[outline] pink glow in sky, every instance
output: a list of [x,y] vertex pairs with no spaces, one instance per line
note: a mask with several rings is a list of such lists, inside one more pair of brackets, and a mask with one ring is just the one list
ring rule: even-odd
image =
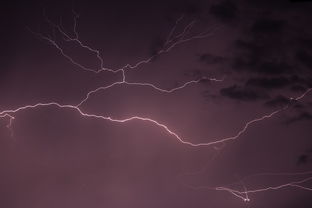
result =
[[312,203],[312,144],[311,140],[312,102],[312,61],[312,32],[309,26],[311,3],[286,1],[192,1],[136,2],[108,1],[93,3],[82,1],[13,2],[4,6],[2,22],[0,88],[0,178],[1,186],[0,207],[12,208],[25,207],[95,207],[223,207],[277,207],[310,207]]

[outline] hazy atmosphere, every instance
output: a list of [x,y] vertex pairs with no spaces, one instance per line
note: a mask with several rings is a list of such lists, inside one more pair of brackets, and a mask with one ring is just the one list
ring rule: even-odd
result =
[[262,0],[132,1],[89,1],[85,0],[67,1],[32,1],[5,3],[1,4],[0,78],[0,207],[7,208],[124,208],[208,208],[312,208],[312,67],[312,3],[308,1]]

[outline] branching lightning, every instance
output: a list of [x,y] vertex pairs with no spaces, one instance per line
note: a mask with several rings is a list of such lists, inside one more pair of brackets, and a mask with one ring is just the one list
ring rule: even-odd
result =
[[256,189],[248,189],[245,185],[243,191],[236,189],[225,187],[216,187],[215,190],[220,191],[226,191],[241,199],[245,201],[250,201],[249,195],[253,193],[276,190],[288,188],[292,188],[290,187],[301,189],[308,191],[312,191],[312,187],[307,187],[309,186],[304,184],[312,180],[312,174],[311,170],[306,172],[292,173],[267,173],[257,174],[247,177],[249,178],[259,176],[309,176],[303,179],[297,180],[296,180],[278,185],[270,186],[265,187]]
[[[115,87],[122,85],[129,86],[148,87],[160,93],[172,93],[203,81],[223,82],[224,78],[221,79],[205,77],[189,81],[177,87],[169,89],[164,89],[151,83],[145,82],[131,82],[127,81],[126,71],[137,69],[142,65],[150,63],[156,57],[172,51],[176,47],[181,44],[195,40],[209,37],[213,35],[217,28],[210,29],[194,35],[191,34],[196,21],[192,21],[183,28],[182,32],[177,33],[177,29],[184,17],[183,15],[177,19],[173,27],[170,31],[164,43],[162,48],[149,58],[143,59],[133,64],[126,64],[120,68],[115,69],[109,68],[104,66],[104,61],[101,56],[100,51],[89,46],[79,39],[79,35],[77,31],[77,27],[79,15],[73,10],[74,18],[74,24],[73,28],[74,36],[69,35],[63,28],[62,23],[56,24],[50,20],[45,16],[46,20],[53,30],[57,31],[63,38],[63,40],[77,44],[82,48],[94,54],[99,62],[98,68],[91,68],[83,65],[76,61],[69,55],[64,52],[64,50],[57,40],[38,32],[30,31],[34,34],[50,44],[67,60],[80,69],[86,71],[94,73],[99,73],[105,71],[113,73],[121,73],[121,79],[106,86],[102,86],[88,92],[78,104],[63,104],[56,102],[38,103],[19,107],[15,109],[4,110],[0,112],[0,118],[5,119],[10,119],[7,125],[13,136],[13,121],[19,112],[28,110],[32,110],[44,107],[51,106],[66,110],[74,110],[83,117],[103,120],[116,123],[125,123],[137,120],[150,123],[158,127],[168,134],[176,139],[179,143],[193,147],[207,147],[211,146],[217,148],[218,143],[222,145],[229,141],[238,139],[243,134],[252,126],[257,123],[271,118],[291,107],[292,103],[301,100],[312,91],[312,88],[307,89],[304,93],[296,97],[290,97],[287,105],[274,111],[255,118],[245,123],[239,131],[230,137],[218,138],[209,138],[202,140],[207,142],[194,143],[191,138],[184,138],[165,124],[157,121],[151,118],[146,117],[134,116],[126,118],[114,118],[107,116],[84,112],[80,107],[86,103],[93,94]],[[200,186],[195,187],[189,186],[195,189],[210,189],[218,191],[226,191],[245,201],[250,201],[249,194],[272,190],[276,190],[289,187],[304,189],[312,192],[312,188],[303,185],[312,179],[312,172],[306,172],[304,173],[297,173],[291,175],[308,175],[309,177],[303,179],[290,182],[276,186],[272,186],[256,189],[248,189],[243,182],[243,180],[240,180],[243,190],[234,189],[227,186],[214,187]]]

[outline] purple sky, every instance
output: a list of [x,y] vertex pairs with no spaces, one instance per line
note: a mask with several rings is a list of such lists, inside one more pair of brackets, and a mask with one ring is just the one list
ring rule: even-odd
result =
[[[110,1],[94,2],[80,0],[75,1],[34,1],[6,3],[1,10],[0,94],[0,207],[11,208],[81,208],[120,208],[189,207],[238,208],[242,207],[263,208],[303,208],[312,207],[312,142],[311,138],[312,110],[312,28],[312,2],[295,3],[287,0],[271,1],[267,0],[183,1],[130,1]],[[78,107],[90,91],[122,81],[122,71],[126,72],[124,82],[92,94]],[[133,66],[143,60],[147,60],[152,56],[151,60],[132,69],[127,64]],[[98,49],[100,58],[89,49]],[[135,116],[140,119],[128,121],[123,120]],[[79,34],[78,41],[74,41],[75,33]],[[173,93],[163,91],[177,89]],[[103,115],[106,119],[94,118]],[[235,139],[220,142],[231,137]],[[107,116],[118,121],[110,121]],[[214,78],[221,81],[206,80]],[[80,40],[86,47],[79,45]]]

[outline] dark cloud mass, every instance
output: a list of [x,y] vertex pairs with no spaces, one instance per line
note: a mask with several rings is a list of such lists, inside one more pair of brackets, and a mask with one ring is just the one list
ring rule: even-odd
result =
[[303,121],[308,120],[312,120],[312,114],[308,112],[302,112],[296,116],[291,118],[286,121],[286,124],[291,124],[295,122]]
[[310,71],[312,68],[312,55],[305,50],[300,50],[296,52],[295,56],[298,61],[302,64],[305,65]]
[[233,57],[232,68],[238,71],[245,71],[249,72],[262,74],[275,75],[291,72],[292,68],[291,63],[289,63],[285,60],[281,59],[285,51],[281,50],[282,43],[277,45],[277,43],[273,41],[272,45],[270,39],[267,43],[266,40],[254,41],[256,40],[250,41],[246,41],[240,39],[236,41],[234,46],[237,48],[237,53],[235,57]]
[[266,35],[279,34],[283,32],[283,29],[286,23],[284,23],[286,22],[281,20],[263,19],[257,19],[253,24],[251,28],[251,32],[255,35],[259,35],[262,36]]
[[298,92],[303,92],[307,89],[306,88],[300,85],[293,85],[292,87],[291,85],[291,90]]
[[265,103],[266,106],[277,108],[275,107],[283,107],[290,103],[290,102],[289,98],[288,98],[284,96],[280,95],[278,96],[277,96],[274,98],[266,102]]
[[291,84],[291,81],[288,79],[284,77],[279,77],[275,78],[275,77],[273,78],[253,78],[249,79],[246,83],[246,86],[251,86],[268,89],[275,89],[282,88]]
[[268,95],[262,92],[261,92],[251,89],[244,87],[242,87],[235,85],[229,87],[221,89],[220,91],[221,95],[232,99],[244,101],[254,101],[263,99],[268,98]]
[[235,1],[231,1],[227,0],[226,1],[222,1],[215,4],[210,7],[210,13],[218,19],[223,22],[233,22],[237,17],[238,13],[238,9],[235,3]]
[[207,54],[201,54],[199,57],[199,61],[206,64],[219,64],[224,62],[225,60],[225,58],[221,56],[211,55],[213,54],[209,54],[205,53]]

